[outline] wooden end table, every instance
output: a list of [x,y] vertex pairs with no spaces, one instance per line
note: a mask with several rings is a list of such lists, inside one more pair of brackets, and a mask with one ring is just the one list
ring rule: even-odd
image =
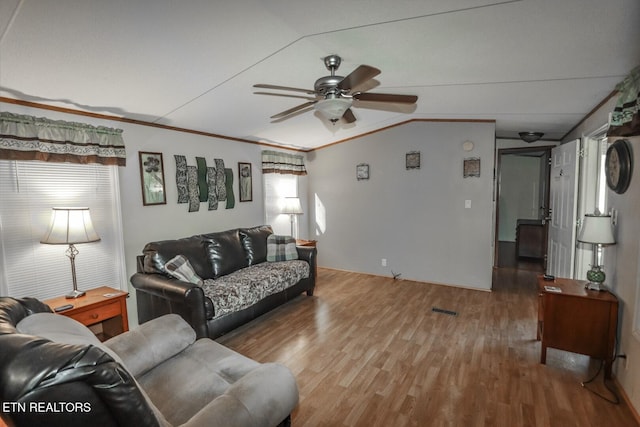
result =
[[[538,279],[539,297],[537,339],[541,341],[541,363],[545,365],[547,348],[550,347],[566,351],[587,355],[604,361],[605,377],[609,379],[612,373],[612,366],[615,356],[615,341],[617,332],[618,310],[618,300],[615,295],[607,291],[595,291],[585,289],[586,281],[576,280],[565,278],[557,278],[551,281],[544,281],[542,274]],[[554,288],[544,288],[549,286]]]
[[72,304],[73,308],[57,313],[73,318],[88,327],[101,324],[102,328],[102,332],[95,333],[101,341],[102,341],[129,330],[126,303],[126,299],[129,293],[106,286],[103,286],[98,288],[87,290],[84,296],[74,299],[68,299],[63,296],[43,301],[53,310],[57,307],[63,306],[67,304]]

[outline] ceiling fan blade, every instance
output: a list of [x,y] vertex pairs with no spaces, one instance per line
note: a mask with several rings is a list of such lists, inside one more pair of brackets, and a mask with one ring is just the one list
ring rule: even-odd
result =
[[313,95],[317,93],[314,90],[306,89],[281,86],[266,84],[256,84],[252,86],[256,88],[268,89],[281,90],[285,90],[301,92]]
[[317,101],[313,100],[315,101],[310,101],[289,109],[277,114],[270,117],[272,119],[276,119],[281,118],[308,107],[316,103]]
[[303,99],[311,101],[315,101],[317,99],[300,95],[292,95],[276,93],[264,92],[252,92],[255,94],[263,95],[276,96],[283,97],[296,98]]
[[397,103],[414,103],[417,101],[418,97],[414,95],[403,95],[391,94],[375,93],[361,92],[353,94],[353,98],[357,100],[364,101],[384,102]]
[[347,123],[352,123],[356,121],[356,118],[352,110],[350,108],[346,110],[342,117],[345,121]]
[[342,90],[349,90],[371,79],[382,72],[378,69],[367,65],[361,65],[358,67],[348,75],[344,79],[338,83],[337,87]]

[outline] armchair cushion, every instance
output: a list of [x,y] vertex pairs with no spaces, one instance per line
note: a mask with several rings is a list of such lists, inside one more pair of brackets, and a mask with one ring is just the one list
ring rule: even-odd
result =
[[[241,425],[262,426],[274,426],[282,422],[283,416],[298,404],[298,394],[295,379],[287,367],[273,363],[260,364],[233,351],[210,339],[200,339],[183,351],[138,378],[139,382],[148,393],[150,398],[172,425],[180,425],[197,416],[200,410],[208,405],[213,404],[225,417],[220,425],[231,426]],[[216,425],[212,421],[209,425]]]

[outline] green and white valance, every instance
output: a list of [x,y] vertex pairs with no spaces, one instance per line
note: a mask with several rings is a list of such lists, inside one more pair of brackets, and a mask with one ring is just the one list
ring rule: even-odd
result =
[[126,162],[125,148],[121,129],[117,129],[72,122],[56,121],[44,118],[0,112],[0,159],[19,160],[36,160],[52,162],[93,163],[112,165],[125,166]]
[[619,94],[616,106],[611,114],[610,119],[609,128],[607,132],[607,136],[635,136],[640,135],[640,72],[640,67],[637,67],[616,88]]
[[302,155],[298,155],[281,152],[265,150],[266,151],[262,151],[262,170],[263,174],[272,173],[302,175],[308,175],[304,164],[304,158]]

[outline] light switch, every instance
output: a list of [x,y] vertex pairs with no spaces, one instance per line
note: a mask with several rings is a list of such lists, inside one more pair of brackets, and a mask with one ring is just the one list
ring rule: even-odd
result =
[[471,207],[471,200],[465,200],[465,209],[470,209]]

